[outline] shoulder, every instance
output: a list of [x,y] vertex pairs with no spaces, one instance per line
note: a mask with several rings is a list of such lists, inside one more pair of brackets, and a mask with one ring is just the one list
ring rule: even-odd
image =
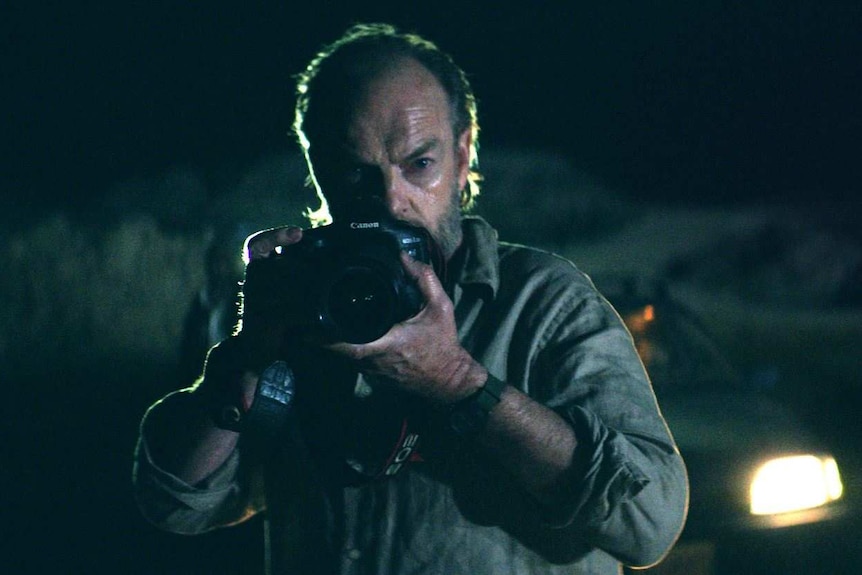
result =
[[467,283],[485,283],[491,286],[497,300],[503,303],[513,303],[513,298],[522,301],[526,298],[534,301],[538,298],[546,301],[561,299],[569,301],[585,299],[601,299],[589,277],[570,260],[562,255],[544,249],[498,240],[496,232],[486,221],[476,217],[465,218],[464,227],[467,258],[466,271],[461,278]]
[[586,294],[595,292],[595,288],[590,278],[570,260],[556,253],[538,248],[506,242],[499,242],[498,249],[501,283],[516,282],[538,282],[546,286],[557,286],[571,292],[582,292]]
[[521,308],[522,319],[535,326],[539,326],[543,337],[566,337],[618,330],[622,325],[618,315],[612,306],[596,287],[590,277],[569,259],[553,252],[521,245],[501,242],[499,247],[500,261],[500,288],[498,293],[501,305],[514,305]]

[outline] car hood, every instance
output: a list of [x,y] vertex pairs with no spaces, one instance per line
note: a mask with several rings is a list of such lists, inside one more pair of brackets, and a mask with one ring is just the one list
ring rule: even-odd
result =
[[660,403],[669,427],[675,438],[688,470],[690,489],[690,505],[685,534],[691,537],[714,536],[768,527],[769,523],[750,514],[748,510],[748,488],[757,468],[768,459],[784,455],[807,453],[824,453],[824,447],[805,427],[798,416],[764,395],[752,393],[722,393],[717,392],[695,395],[678,395],[661,398]]
[[702,394],[678,394],[662,398],[660,402],[663,413],[682,453],[703,453],[708,452],[740,456],[747,454],[757,456],[764,452],[795,452],[819,448],[816,440],[805,428],[800,418],[791,411],[762,394],[750,393],[711,392]]

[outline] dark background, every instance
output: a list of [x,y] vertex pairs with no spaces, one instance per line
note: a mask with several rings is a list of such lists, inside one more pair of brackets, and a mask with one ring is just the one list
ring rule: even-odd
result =
[[563,151],[578,166],[617,189],[648,199],[707,204],[747,201],[845,200],[854,197],[861,175],[858,99],[862,86],[862,7],[856,2],[783,1],[619,2],[543,2],[528,4],[498,2],[364,3],[320,1],[313,2],[201,3],[170,2],[6,2],[0,10],[2,68],[2,190],[17,195],[17,204],[75,206],[85,197],[102,194],[111,182],[181,164],[209,170],[249,161],[264,152],[289,147],[293,77],[316,51],[354,21],[388,20],[433,38],[470,73],[479,99],[485,146],[516,145]]
[[[153,309],[132,307],[155,281],[171,279],[158,267],[140,285],[127,282],[143,274],[96,274],[128,262],[112,251],[115,231],[87,230],[53,219],[41,245],[38,223],[48,212],[87,215],[101,224],[119,212],[103,210],[116,183],[136,178],[156,178],[177,168],[203,176],[206,200],[231,188],[223,174],[240,173],[262,156],[291,149],[293,77],[323,43],[333,40],[353,21],[387,20],[432,38],[469,72],[479,97],[484,149],[519,148],[562,155],[617,196],[683,206],[791,205],[801,208],[821,202],[858,204],[860,115],[857,109],[862,86],[862,8],[855,2],[778,1],[760,2],[549,2],[518,5],[504,2],[344,3],[30,2],[19,0],[0,4],[0,186],[4,242],[11,228],[26,228],[3,254],[17,254],[0,294],[26,320],[1,336],[0,381],[6,399],[0,407],[4,446],[0,480],[6,480],[0,511],[0,571],[12,573],[252,573],[260,566],[259,522],[196,539],[161,534],[142,520],[130,496],[131,453],[140,417],[147,405],[178,384],[170,376],[170,362],[141,353],[104,360],[102,342],[138,319],[118,315],[124,310],[153,315]],[[59,333],[89,320],[76,314],[77,301],[120,310],[110,331],[100,324]],[[130,228],[171,256],[173,247],[200,244],[148,226]],[[82,269],[76,292],[93,291],[92,300],[70,297],[68,266]],[[804,400],[821,392],[823,378],[814,377]],[[99,361],[78,359],[88,347]],[[126,259],[137,258],[148,250],[139,246]],[[20,278],[35,267],[48,272]],[[163,267],[179,269],[180,256]]]

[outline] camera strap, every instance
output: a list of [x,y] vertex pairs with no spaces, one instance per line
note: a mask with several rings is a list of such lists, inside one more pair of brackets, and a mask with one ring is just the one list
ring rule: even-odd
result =
[[410,462],[420,462],[424,459],[417,450],[419,445],[419,433],[411,429],[409,419],[406,415],[402,421],[400,434],[390,454],[384,463],[379,474],[373,479],[379,479],[393,476],[403,469],[406,464]]
[[[248,410],[243,414],[240,427],[243,433],[251,437],[253,441],[266,445],[275,445],[289,427],[296,385],[296,377],[285,361],[276,361],[261,373],[254,398]],[[408,413],[400,417],[397,435],[389,435],[395,439],[390,448],[385,447],[377,453],[385,455],[370,465],[363,465],[361,470],[347,461],[349,466],[369,480],[385,479],[396,475],[410,463],[424,461],[418,450],[421,432]]]
[[295,377],[293,372],[284,361],[276,361],[269,366],[261,373],[253,401],[247,412],[242,417],[242,431],[268,443],[277,440],[287,424],[288,416],[291,409],[295,391]]

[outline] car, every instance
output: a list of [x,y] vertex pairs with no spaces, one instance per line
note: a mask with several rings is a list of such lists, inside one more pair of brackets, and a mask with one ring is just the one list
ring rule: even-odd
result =
[[[627,277],[592,278],[617,311],[629,329],[652,382],[663,413],[687,465],[690,485],[690,504],[687,522],[677,547],[655,571],[688,573],[755,572],[755,563],[779,561],[776,547],[794,547],[787,562],[799,564],[798,557],[807,553],[798,534],[835,522],[848,513],[841,473],[833,451],[789,407],[774,399],[765,386],[744,376],[733,364],[702,321],[686,306],[673,297],[667,285],[659,281],[645,285]],[[746,546],[763,552],[762,558],[740,557],[740,548]],[[763,573],[787,572],[771,565]],[[782,536],[798,545],[780,543]],[[745,570],[738,565],[730,566],[733,561],[743,561]]]

